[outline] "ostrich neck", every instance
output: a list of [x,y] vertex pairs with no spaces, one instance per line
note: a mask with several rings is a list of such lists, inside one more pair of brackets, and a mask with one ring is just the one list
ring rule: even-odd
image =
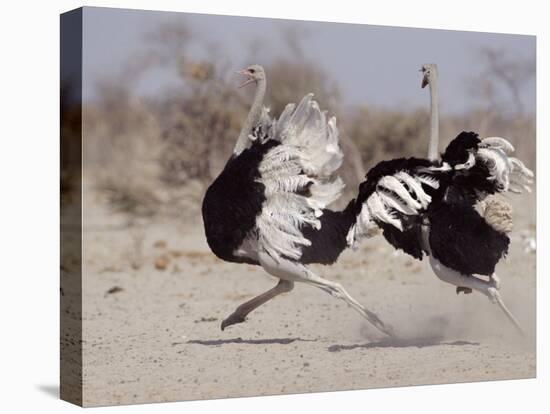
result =
[[248,137],[254,127],[259,121],[261,114],[264,99],[266,91],[266,83],[265,78],[257,82],[256,90],[253,103],[242,128],[234,149],[234,155],[240,154],[247,146],[249,139]]
[[431,125],[430,138],[428,150],[428,158],[434,162],[438,157],[439,133],[439,124],[438,101],[438,76],[437,71],[433,70],[431,76],[429,83],[430,87],[430,95],[431,117]]

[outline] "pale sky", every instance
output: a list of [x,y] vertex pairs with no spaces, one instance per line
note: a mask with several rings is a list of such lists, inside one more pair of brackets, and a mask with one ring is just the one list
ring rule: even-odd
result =
[[[535,59],[535,37],[531,36],[377,26],[335,23],[292,21],[292,27],[308,32],[303,43],[306,55],[326,71],[330,77],[337,80],[345,104],[367,104],[393,108],[405,108],[426,105],[429,93],[420,89],[420,75],[418,70],[423,63],[435,62],[439,65],[440,78],[441,112],[446,113],[465,112],[474,105],[469,80],[483,69],[477,60],[480,47],[495,48],[519,59]],[[286,51],[281,33],[290,25],[287,20],[161,12],[86,7],[84,11],[84,99],[94,99],[94,81],[118,72],[128,57],[142,49],[144,34],[153,30],[163,22],[181,20],[201,42],[194,42],[190,52],[200,57],[207,42],[215,42],[234,67],[233,71],[251,63],[262,63]],[[144,78],[137,92],[144,95],[162,92],[175,78],[169,71],[159,71]],[[529,111],[535,108],[535,85],[532,81],[521,90],[523,103]],[[263,44],[258,53],[258,62],[246,62],[252,40],[259,40]]]

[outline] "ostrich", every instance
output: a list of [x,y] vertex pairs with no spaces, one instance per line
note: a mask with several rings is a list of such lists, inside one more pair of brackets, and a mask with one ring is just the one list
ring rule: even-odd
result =
[[[431,133],[427,159],[403,158],[380,162],[367,173],[366,179],[360,186],[356,212],[357,218],[348,235],[348,244],[353,245],[375,226],[381,228],[386,239],[392,246],[420,260],[427,254],[432,269],[438,278],[457,287],[457,293],[477,291],[485,295],[493,302],[498,304],[517,329],[521,332],[519,323],[504,304],[499,292],[500,282],[495,272],[495,266],[507,252],[510,240],[507,234],[511,229],[511,211],[507,204],[495,200],[488,202],[484,201],[488,195],[509,192],[520,193],[532,183],[533,173],[518,159],[510,155],[515,149],[506,139],[495,137],[480,139],[475,132],[462,132],[449,144],[439,160],[437,154],[439,133],[437,101],[437,65],[423,65],[424,76],[422,86],[430,85],[431,105]],[[481,214],[475,209],[484,203],[485,207]],[[474,275],[489,276],[487,280]]]
[[355,220],[354,203],[339,213],[324,208],[339,197],[344,183],[334,174],[341,164],[343,157],[338,140],[338,130],[334,116],[328,120],[310,94],[306,95],[298,105],[288,104],[277,120],[272,120],[263,104],[266,87],[266,73],[259,64],[238,71],[247,78],[241,86],[254,84],[256,89],[252,106],[247,116],[231,156],[221,173],[208,188],[202,204],[202,214],[207,242],[213,253],[221,259],[229,262],[259,265],[268,273],[279,279],[276,286],[237,307],[235,311],[222,321],[221,330],[244,321],[250,312],[278,295],[292,290],[295,282],[302,282],[316,287],[345,302],[386,335],[392,335],[393,330],[351,296],[340,284],[321,278],[306,266],[311,263],[332,264],[347,246],[346,235]]

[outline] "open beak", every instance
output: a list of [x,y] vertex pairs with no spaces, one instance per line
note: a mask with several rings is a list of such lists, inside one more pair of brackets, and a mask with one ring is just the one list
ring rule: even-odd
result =
[[238,88],[241,88],[255,81],[256,80],[252,77],[250,75],[246,69],[241,69],[243,70],[237,71],[237,73],[246,77],[247,78],[243,83],[238,86]]

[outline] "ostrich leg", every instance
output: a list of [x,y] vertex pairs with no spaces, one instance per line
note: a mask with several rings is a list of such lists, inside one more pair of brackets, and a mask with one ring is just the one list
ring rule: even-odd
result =
[[237,308],[232,314],[222,321],[221,328],[222,332],[227,327],[231,325],[244,322],[248,314],[258,307],[277,296],[280,294],[288,292],[293,289],[294,283],[291,281],[281,279],[275,287],[259,295],[237,307]]
[[300,281],[310,284],[319,288],[333,296],[344,301],[365,318],[380,331],[391,337],[396,337],[392,327],[383,323],[381,319],[373,312],[365,308],[346,291],[341,284],[322,278],[309,271],[307,274],[307,279],[301,280]]
[[260,252],[259,259],[262,267],[269,273],[282,279],[309,284],[317,287],[328,293],[332,296],[342,300],[354,309],[379,330],[390,337],[395,337],[394,331],[392,327],[383,323],[375,313],[370,311],[363,306],[356,300],[338,283],[327,280],[320,277],[313,273],[302,264],[286,260],[275,260],[270,256]]
[[499,291],[499,280],[495,273],[491,276],[490,281],[485,281],[472,275],[464,275],[456,271],[445,266],[432,256],[429,257],[431,267],[438,278],[446,282],[454,285],[458,287],[466,288],[478,291],[486,296],[494,303],[498,304],[507,317],[519,332],[524,335],[522,328],[517,320],[504,303]]

